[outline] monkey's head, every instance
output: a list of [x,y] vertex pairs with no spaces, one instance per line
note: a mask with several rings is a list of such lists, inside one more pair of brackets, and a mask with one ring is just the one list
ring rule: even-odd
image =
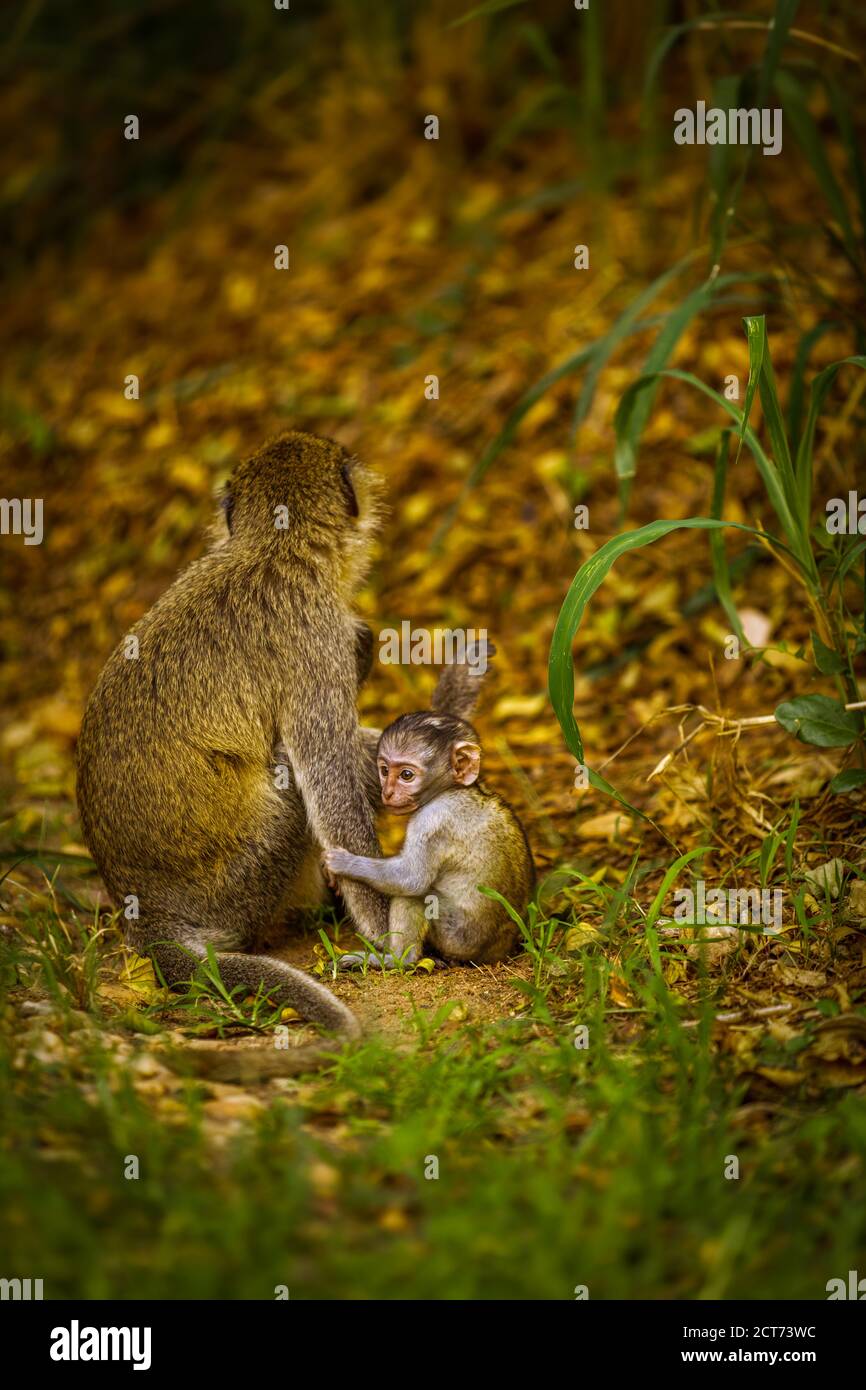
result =
[[476,731],[467,721],[448,714],[426,711],[401,716],[383,731],[377,748],[377,761],[384,807],[397,814],[410,815],[444,791],[472,785],[480,776],[481,750]]
[[379,478],[336,441],[292,431],[266,443],[256,454],[236,466],[220,497],[221,518],[217,525],[219,542],[245,549],[266,550],[275,557],[336,565],[353,586],[363,575],[370,543],[381,515]]

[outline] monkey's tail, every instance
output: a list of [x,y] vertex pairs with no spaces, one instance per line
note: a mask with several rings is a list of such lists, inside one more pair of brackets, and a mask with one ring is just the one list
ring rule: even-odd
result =
[[218,953],[216,957],[221,979],[230,992],[240,985],[254,993],[260,989],[277,1003],[292,1007],[305,1019],[341,1035],[345,1042],[360,1037],[360,1026],[353,1012],[329,990],[311,976],[274,957],[236,953]]
[[[270,1076],[289,1075],[310,1069],[361,1035],[360,1025],[353,1012],[322,984],[307,974],[274,957],[233,952],[218,952],[215,958],[222,984],[230,992],[241,986],[252,994],[261,990],[276,1003],[292,1007],[306,1020],[316,1023],[338,1035],[338,1040],[291,1049],[234,1047],[225,1049],[189,1050],[182,1055],[193,1071],[220,1080],[255,1080]],[[196,958],[204,962],[207,954],[198,943],[163,942],[151,945],[151,953],[166,983],[172,986],[189,980]]]
[[467,649],[465,662],[444,667],[432,696],[430,707],[434,712],[450,714],[458,718],[466,719],[473,713],[479,698],[482,677],[487,667],[487,662],[495,655],[496,649],[493,643],[485,639]]

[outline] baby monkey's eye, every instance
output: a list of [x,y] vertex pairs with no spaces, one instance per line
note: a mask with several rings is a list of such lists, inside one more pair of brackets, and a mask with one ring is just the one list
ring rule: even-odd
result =
[[400,779],[409,782],[414,780],[415,774],[413,771],[407,768],[402,770],[400,774]]

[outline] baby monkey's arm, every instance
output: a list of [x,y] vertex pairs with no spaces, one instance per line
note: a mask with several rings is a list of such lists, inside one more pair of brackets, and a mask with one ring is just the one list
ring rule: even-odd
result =
[[323,857],[325,865],[331,873],[360,881],[388,896],[405,897],[419,897],[427,891],[435,880],[438,857],[430,840],[404,847],[400,854],[388,858],[376,859],[353,854],[339,847],[325,850]]

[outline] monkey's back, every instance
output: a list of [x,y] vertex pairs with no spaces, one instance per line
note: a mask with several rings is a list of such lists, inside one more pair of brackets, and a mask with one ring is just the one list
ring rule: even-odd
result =
[[236,855],[248,857],[253,845],[265,865],[273,861],[288,833],[303,836],[303,816],[287,827],[286,817],[293,800],[276,790],[272,765],[280,730],[280,683],[292,658],[292,645],[275,578],[251,563],[239,575],[237,561],[216,551],[193,563],[156,602],[109,657],[87,704],[77,749],[79,806],[85,838],[112,894],[157,889],[161,880],[209,879],[216,894]]
[[[465,938],[466,958],[480,962],[502,958],[515,943],[519,931],[504,906],[478,891],[479,885],[498,891],[520,916],[524,914],[534,886],[535,871],[527,836],[515,812],[502,797],[481,787],[475,786],[439,798],[455,809],[450,825],[449,849],[432,889],[441,896],[440,910],[450,919],[440,929],[450,934],[449,954],[453,954],[455,933]],[[434,922],[430,935],[435,946],[437,933]],[[442,811],[448,817],[448,805]]]

